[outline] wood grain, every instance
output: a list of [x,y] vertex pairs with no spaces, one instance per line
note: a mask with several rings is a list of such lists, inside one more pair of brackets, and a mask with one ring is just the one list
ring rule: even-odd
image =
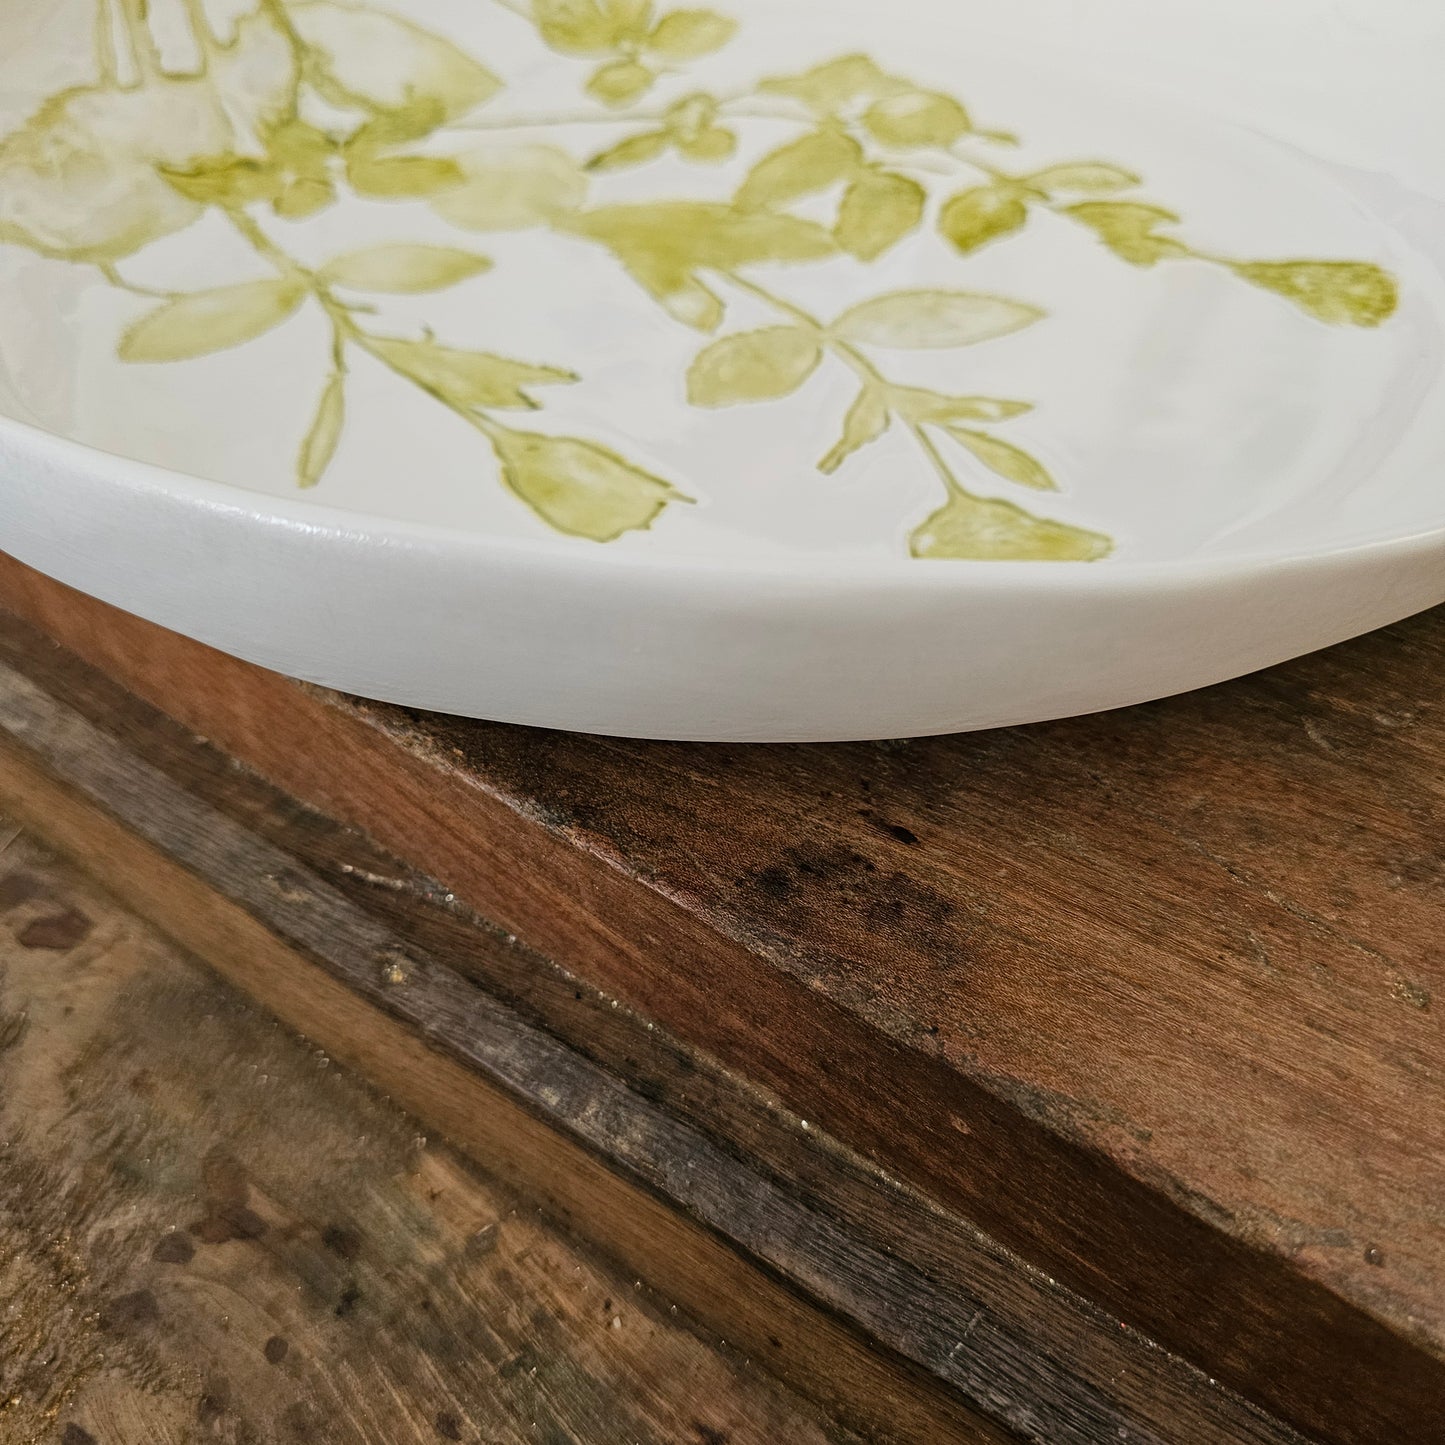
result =
[[[0,727],[59,772],[290,944],[319,949],[335,974],[440,1045],[461,1037],[456,1056],[528,1101],[535,1114],[589,1145],[624,1174],[639,1174],[673,1209],[728,1239],[738,1251],[891,1352],[914,1362],[988,1415],[1043,1443],[1124,1438],[1189,1442],[1283,1442],[1295,1436],[1040,1276],[998,1247],[636,1015],[477,919],[440,887],[229,764],[215,751],[52,647],[27,645],[17,623],[0,641]],[[729,1336],[737,1336],[734,1298],[705,1280],[690,1296]],[[13,798],[46,828],[72,813],[11,778]],[[664,1256],[664,1232],[635,1266],[647,1274],[690,1269],[694,1255]],[[627,1093],[559,1051],[552,1038],[628,1083]],[[230,930],[208,945],[202,932],[187,941],[223,953],[219,967],[234,971]],[[182,927],[156,897],[136,899],[167,928]],[[252,970],[245,982],[263,1000],[279,985]],[[392,966],[410,976],[382,989],[377,980]],[[470,994],[473,984],[508,1005],[504,1011]],[[89,836],[82,830],[66,835],[76,848]],[[769,1353],[781,1347],[778,1329],[768,1335]]]
[[890,746],[758,749],[629,744],[424,718],[303,690],[72,596],[8,563],[0,587],[7,603],[306,801],[352,823],[503,925],[727,1064],[1101,1305],[1311,1430],[1338,1440],[1441,1439],[1445,1313],[1439,1030],[1442,700],[1445,627],[1439,614],[1240,684],[1113,716],[1012,732]]
[[[697,1317],[725,1321],[731,1338],[830,1410],[881,1443],[955,1441],[962,1445],[1004,1445],[1010,1436],[972,1412],[961,1398],[906,1361],[883,1361],[854,1334],[744,1262],[712,1235],[663,1205],[648,1189],[613,1172],[553,1129],[558,1114],[578,1132],[666,1124],[654,1118],[616,1119],[629,1103],[610,1079],[578,1068],[474,997],[465,998],[447,972],[350,919],[273,854],[250,849],[217,817],[168,815],[166,798],[139,789],[131,797],[147,809],[160,805],[159,823],[187,829],[193,846],[218,849],[217,859],[232,876],[269,886],[315,952],[299,952],[146,842],[28,765],[9,740],[0,740],[0,795],[6,807],[68,852],[88,859],[124,898],[294,1027],[376,1083],[410,1111],[546,1206],[554,1217],[599,1241],[629,1271],[663,1284]],[[673,1137],[662,1154],[649,1155],[643,1138],[632,1163],[695,1172],[700,1188],[732,1184],[731,1206],[757,1210],[764,1181],[715,1178],[706,1144]],[[764,1198],[760,1217],[775,1228],[787,1223],[771,1217]],[[0,707],[14,703],[14,684],[7,682]]]
[[669,1303],[587,1253],[496,1180],[479,1173],[330,1058],[285,1030],[52,857],[7,830],[0,880],[0,1436],[9,1445],[185,1445],[207,1439],[243,1445],[437,1445],[561,1445],[680,1445],[845,1445],[853,1438],[730,1351],[692,1335]]

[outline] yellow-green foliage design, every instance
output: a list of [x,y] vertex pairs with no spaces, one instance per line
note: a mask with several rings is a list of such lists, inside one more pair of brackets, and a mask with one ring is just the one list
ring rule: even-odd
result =
[[[960,99],[914,85],[856,54],[728,96],[699,89],[666,105],[648,106],[655,85],[728,46],[739,26],[720,12],[633,0],[490,0],[534,28],[538,43],[579,62],[580,113],[494,123],[483,110],[503,79],[452,41],[380,8],[347,0],[265,0],[222,34],[200,0],[167,0],[190,26],[195,62],[180,70],[161,61],[147,0],[97,0],[95,83],[53,96],[23,128],[0,142],[0,240],[101,269],[110,282],[158,302],[121,336],[118,355],[129,363],[176,363],[252,341],[307,307],[320,308],[332,331],[312,425],[297,450],[298,483],[321,482],[346,427],[349,361],[363,352],[470,424],[491,448],[501,484],[557,532],[605,543],[650,527],[685,494],[599,442],[521,430],[503,417],[539,408],[538,389],[580,381],[567,369],[379,329],[377,297],[444,291],[486,275],[493,263],[471,246],[378,245],[305,267],[283,248],[267,218],[304,222],[348,194],[378,203],[420,200],[460,232],[483,233],[541,227],[610,251],[625,274],[681,324],[712,334],[725,327],[730,299],[745,296],[773,312],[773,324],[708,340],[686,377],[690,402],[711,409],[786,399],[824,365],[846,368],[858,391],[820,468],[830,475],[894,427],[909,435],[941,482],[941,505],[910,536],[916,558],[1095,561],[1111,551],[1110,539],[968,489],[966,471],[986,471],[1021,496],[1057,488],[1047,468],[996,430],[1032,409],[1026,401],[940,392],[892,381],[881,358],[894,351],[978,346],[1041,321],[1037,306],[965,288],[888,292],[823,318],[757,278],[759,265],[804,267],[846,254],[870,264],[902,244],[946,244],[960,260],[1020,233],[1042,212],[1074,223],[1131,266],[1184,262],[1220,266],[1330,325],[1380,326],[1397,308],[1396,282],[1375,264],[1335,261],[1240,261],[1202,253],[1178,235],[1179,216],[1138,196],[1142,178],[1111,162],[1073,160],[1021,175],[996,162],[1015,138],[979,128]],[[185,295],[135,286],[120,264],[209,212],[219,212],[269,267],[271,277]],[[623,205],[606,199],[609,177],[672,156],[702,167],[731,161],[743,125],[786,122],[796,132],[752,166],[728,203],[681,198]],[[612,130],[590,155],[504,137],[504,131],[577,134],[589,122]],[[830,224],[798,213],[823,198]]]

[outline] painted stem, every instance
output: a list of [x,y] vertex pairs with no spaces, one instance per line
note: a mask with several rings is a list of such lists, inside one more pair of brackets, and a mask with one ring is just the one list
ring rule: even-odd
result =
[[[616,127],[632,125],[665,125],[670,118],[667,109],[629,111],[622,114],[597,111],[582,111],[542,116],[502,117],[483,117],[450,125],[448,130],[484,132],[543,129],[591,125]],[[716,98],[719,117],[731,119],[753,119],[794,122],[802,118],[795,112],[760,101],[755,103],[752,95]]]
[[[863,380],[865,385],[891,391],[893,385],[866,355],[848,343],[835,338],[819,319],[804,309],[735,273],[727,273],[726,278],[737,288],[770,306],[813,333],[827,350]],[[922,424],[910,418],[898,416],[920,447],[950,494],[972,500],[980,500],[962,486],[934,441]]]
[[202,61],[203,74],[210,60],[222,52],[223,47],[206,11],[204,0],[183,0],[187,21]]
[[332,326],[332,356],[335,375],[344,375],[350,370],[345,356],[348,345],[354,345],[384,365],[387,369],[432,397],[483,435],[494,447],[502,437],[514,434],[512,430],[483,413],[463,407],[395,365],[374,346],[374,338],[357,324],[353,309],[340,301],[320,279],[274,243],[254,219],[239,209],[227,209],[226,214],[236,230],[260,256],[284,275],[304,277],[310,293],[326,314]]
[[112,86],[119,82],[119,58],[117,53],[113,14],[109,0],[97,0],[94,21],[94,53],[101,85]]
[[137,72],[143,82],[157,79],[162,75],[161,56],[148,22],[149,0],[119,0],[123,27]]

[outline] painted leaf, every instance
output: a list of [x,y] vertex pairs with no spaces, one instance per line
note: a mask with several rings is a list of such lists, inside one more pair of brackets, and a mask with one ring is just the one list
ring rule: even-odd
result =
[[803,328],[783,326],[725,337],[705,349],[693,363],[688,375],[688,398],[695,406],[716,407],[777,399],[795,392],[814,373],[823,358],[819,340]]
[[896,387],[892,391],[893,404],[904,415],[914,422],[941,424],[970,421],[997,423],[1021,416],[1035,409],[1031,403],[978,396],[950,396],[925,389]]
[[1047,193],[1070,192],[1093,194],[1105,194],[1138,186],[1143,183],[1141,177],[1120,167],[1101,162],[1084,162],[1052,166],[1029,177],[1029,184]]
[[362,153],[349,156],[347,162],[347,177],[353,189],[363,196],[378,199],[406,199],[435,197],[460,185],[465,177],[460,167],[452,158],[414,155],[380,156]]
[[1009,186],[987,186],[974,188],[956,195],[944,205],[939,218],[939,229],[942,235],[964,254],[973,252],[992,241],[1023,229],[1029,221],[1028,204]]
[[785,95],[803,102],[820,115],[835,116],[859,101],[903,93],[913,88],[906,83],[888,75],[867,55],[855,54],[825,64],[800,75],[763,80],[759,88],[764,92]]
[[846,313],[831,328],[832,334],[847,341],[901,349],[925,349],[961,347],[1007,335],[1040,320],[1045,313],[1030,305],[990,294],[928,290],[896,292],[861,304]]
[[835,253],[835,244],[825,228],[791,216],[743,213],[727,205],[698,202],[663,202],[651,204],[613,206],[586,211],[565,220],[565,229],[610,248],[637,282],[688,324],[711,330],[721,318],[722,308],[715,295],[697,277],[700,270],[726,272],[765,261],[784,262],[818,260]]
[[802,137],[766,155],[756,164],[736,196],[736,206],[745,211],[775,209],[810,194],[818,193],[854,176],[863,165],[864,153],[858,142],[841,131],[827,128]]
[[678,141],[679,152],[689,160],[702,163],[719,163],[730,158],[737,150],[737,138],[734,133],[722,127],[712,127],[694,138]]
[[686,97],[670,106],[665,114],[665,129],[680,142],[696,138],[715,125],[718,115],[718,104],[715,98],[705,93],[698,93]]
[[620,42],[624,44],[641,43],[653,21],[654,0],[601,0],[603,10],[610,16]]
[[738,29],[736,21],[706,9],[684,9],[665,15],[647,38],[646,45],[649,50],[671,60],[695,59],[716,52],[732,40]]
[[493,264],[488,258],[458,249],[415,244],[393,244],[371,247],[341,256],[328,263],[320,272],[323,282],[351,289],[394,294],[419,294],[448,288],[489,270]]
[[297,469],[298,483],[302,488],[311,488],[319,483],[334,458],[345,423],[345,375],[339,372],[330,378],[322,395],[316,416],[300,450]]
[[1310,315],[1329,324],[1377,327],[1394,315],[1399,305],[1399,285],[1389,273],[1369,262],[1287,262],[1239,263],[1232,268],[1242,279],[1287,298]]
[[842,439],[821,461],[819,470],[828,475],[836,473],[847,459],[885,434],[891,423],[890,399],[887,390],[874,385],[864,387],[847,414]]
[[332,162],[340,149],[331,136],[294,115],[289,115],[264,130],[262,137],[266,150],[266,159],[278,183],[278,190],[271,200],[275,213],[290,219],[303,219],[325,209],[337,200],[337,190],[331,174]]
[[284,178],[267,162],[251,158],[223,156],[184,170],[159,167],[160,173],[179,194],[199,204],[236,208],[273,200],[285,188]]
[[343,149],[348,154],[376,155],[415,143],[426,138],[446,123],[447,117],[442,103],[434,98],[423,97],[413,99],[401,107],[376,112],[348,138]]
[[556,368],[532,365],[487,353],[442,346],[430,339],[419,341],[373,337],[366,340],[367,349],[393,369],[457,407],[468,409],[538,409],[539,404],[525,388],[547,384],[570,383],[579,380],[575,374]]
[[915,558],[990,561],[1096,561],[1108,556],[1114,544],[1104,535],[1056,521],[1039,518],[1010,503],[955,493],[943,507],[931,516],[912,534],[911,551]]
[[609,8],[605,8],[595,0],[533,0],[533,16],[539,32],[546,44],[564,54],[587,56],[609,53],[621,40],[628,24]]
[[294,29],[319,62],[320,72],[309,76],[327,98],[387,110],[415,105],[420,99],[435,102],[443,120],[455,119],[493,96],[501,87],[500,79],[447,38],[382,11],[336,0],[305,0],[285,6]]
[[1064,208],[1064,213],[1092,229],[1115,254],[1134,265],[1151,266],[1166,258],[1187,255],[1189,249],[1177,240],[1155,234],[1159,226],[1177,224],[1180,218],[1170,211],[1148,204],[1132,202],[1094,201],[1080,203]]
[[911,90],[875,101],[864,116],[864,124],[876,140],[885,145],[899,148],[950,147],[972,130],[968,111],[956,100],[942,93]]
[[638,99],[649,91],[658,77],[648,66],[633,60],[621,60],[609,64],[596,71],[587,83],[586,90],[602,102],[613,107],[624,107]]
[[119,344],[118,354],[123,361],[154,363],[188,360],[244,344],[275,328],[295,313],[308,293],[304,280],[288,277],[245,283],[179,297],[168,302],[127,328]]
[[927,203],[927,194],[923,186],[911,178],[887,172],[868,172],[853,183],[844,195],[835,229],[835,235],[840,247],[861,260],[872,262],[889,250],[921,224]]
[[299,220],[318,214],[336,202],[338,195],[335,185],[329,180],[315,180],[302,178],[288,182],[272,203],[275,214],[286,219]]
[[667,153],[673,144],[672,137],[665,131],[654,131],[633,136],[591,158],[586,164],[586,170],[603,172],[624,169],[648,163]]
[[725,315],[725,305],[713,290],[695,277],[688,277],[679,284],[648,288],[668,313],[681,323],[702,332],[713,332],[719,327]]
[[1023,450],[984,433],[957,426],[950,426],[947,431],[994,473],[1020,485],[1043,491],[1058,491],[1057,484],[1043,464]]
[[628,532],[648,530],[671,502],[689,500],[667,482],[644,471],[608,449],[591,442],[508,431],[493,439],[507,487],[545,522],[560,532],[602,543],[616,541]]
[[432,208],[447,221],[462,228],[485,232],[517,230],[546,225],[580,208],[586,200],[589,181],[575,160],[563,150],[543,144],[481,148],[453,158],[461,180],[432,199]]

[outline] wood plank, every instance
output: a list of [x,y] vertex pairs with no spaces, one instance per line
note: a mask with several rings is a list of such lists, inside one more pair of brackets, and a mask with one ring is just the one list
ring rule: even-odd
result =
[[334,1445],[538,1444],[843,1445],[853,1438],[733,1352],[694,1336],[671,1305],[584,1250],[496,1180],[477,1171],[348,1071],[271,1020],[33,842],[5,830],[0,885],[0,1438],[14,1445],[183,1445],[201,1439]]
[[[5,808],[65,851],[86,859],[124,899],[336,1059],[357,1069],[418,1117],[544,1205],[562,1223],[584,1230],[632,1273],[656,1281],[698,1317],[725,1319],[732,1340],[876,1441],[1003,1445],[1010,1438],[909,1362],[881,1360],[858,1336],[751,1267],[710,1233],[670,1210],[644,1185],[613,1172],[537,1117],[537,1112],[565,1110],[575,1132],[659,1122],[614,1117],[628,1106],[611,1079],[585,1072],[535,1038],[545,1057],[532,1058],[521,1041],[526,1032],[477,996],[464,997],[448,972],[354,918],[274,853],[235,836],[220,817],[189,813],[162,790],[144,789],[131,795],[140,808],[159,810],[158,826],[182,829],[193,846],[218,848],[217,861],[231,876],[270,887],[308,949],[299,952],[157,849],[29,764],[8,737],[0,741],[0,798]],[[719,1197],[725,1182],[710,1177],[707,1145],[670,1138],[656,1168],[693,1166],[703,1188]],[[726,1203],[757,1210],[762,1181],[732,1178]],[[770,1217],[763,1199],[760,1222],[786,1239],[789,1221]],[[8,678],[0,706],[13,702],[15,683]],[[71,740],[82,748],[95,740],[76,729]],[[645,1168],[649,1157],[640,1149],[633,1162]]]
[[[474,917],[440,886],[413,874],[355,834],[303,809],[52,646],[27,642],[18,623],[0,635],[0,659],[26,674],[0,691],[0,725],[97,799],[128,817],[277,933],[294,933],[287,902],[319,914],[330,937],[363,958],[400,950],[337,920],[338,892],[404,942],[410,958],[424,956],[501,999],[516,1017],[545,1029],[619,1078],[670,1121],[682,1121],[764,1175],[763,1181],[662,1134],[638,1104],[608,1110],[589,1142],[626,1173],[635,1170],[637,1142],[651,1133],[659,1146],[642,1171],[674,1208],[728,1237],[738,1249],[894,1353],[911,1359],[1031,1440],[1166,1439],[1190,1442],[1282,1442],[1296,1438],[1151,1344],[1062,1291],[973,1231],[657,1028]],[[513,1022],[507,1046],[532,1053],[553,1086],[547,1098],[534,1086],[521,1089],[562,1130],[575,1128],[555,1083],[577,1073],[546,1064],[556,1050]],[[285,862],[251,858],[249,841],[227,850],[228,822],[285,853]],[[184,790],[183,811],[206,810],[186,828],[165,822],[177,811],[173,792],[144,784],[156,770]],[[492,1073],[516,1083],[517,1059]],[[475,1026],[462,1062],[476,1059]],[[750,1202],[742,1213],[725,1207],[734,1196]],[[496,1027],[496,1011],[485,1012],[480,1025]]]
[[306,800],[352,822],[502,924],[737,1069],[1105,1307],[1305,1426],[1339,1440],[1439,1439],[1445,1239],[1433,1205],[1441,1182],[1439,1013],[1425,1006],[1439,983],[1438,935],[1442,624],[1439,614],[1245,683],[1112,717],[898,747],[747,749],[624,744],[421,718],[308,692],[74,597],[8,563],[0,587],[8,603]]

